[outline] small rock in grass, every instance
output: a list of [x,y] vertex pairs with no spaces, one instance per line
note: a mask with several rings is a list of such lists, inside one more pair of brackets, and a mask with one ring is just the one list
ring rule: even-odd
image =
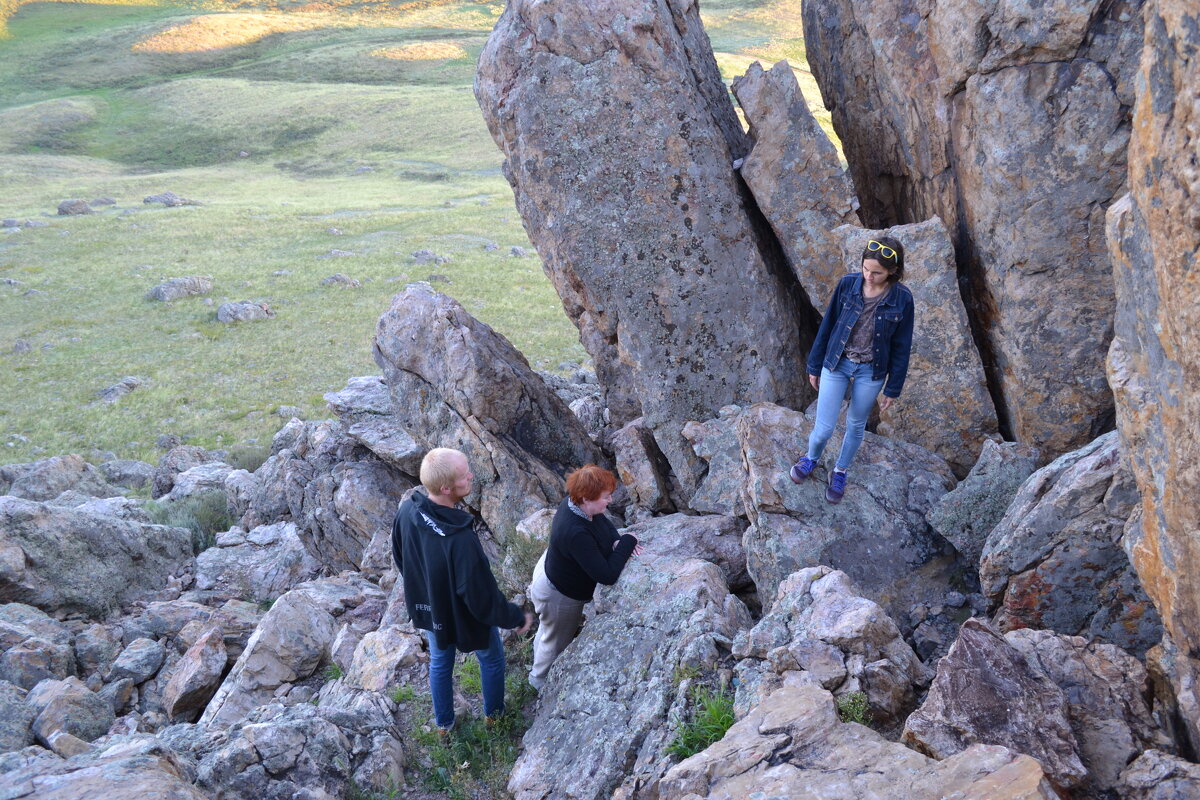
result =
[[20,228],[20,221],[14,218],[7,218],[0,221],[0,225],[5,228]]
[[98,392],[100,402],[112,404],[117,401],[145,383],[144,379],[136,376],[126,376],[117,383],[107,387]]
[[57,208],[58,215],[83,215],[95,213],[87,201],[80,199],[70,199],[60,202]]
[[511,246],[510,249],[510,257],[523,257],[527,255],[527,251],[524,247],[518,246]]
[[148,204],[160,203],[168,207],[176,207],[188,205],[201,205],[200,201],[182,197],[171,191],[160,193],[144,197],[143,203]]
[[201,295],[212,290],[214,284],[210,276],[188,276],[168,279],[152,289],[147,294],[147,299],[162,301],[171,301],[185,297]]
[[361,282],[346,275],[341,273],[337,273],[322,280],[320,285],[338,285],[350,288],[361,288]]
[[350,251],[338,249],[331,249],[328,253],[320,257],[327,258],[334,258],[355,257],[356,253]]
[[284,419],[290,419],[295,418],[302,419],[302,412],[298,407],[289,405],[284,405],[277,408],[275,412],[276,415]]
[[116,205],[117,201],[113,198],[105,196],[93,199],[90,204],[93,206],[111,206]]
[[421,249],[412,253],[412,258],[419,264],[433,263],[438,264],[448,263],[451,259],[445,256],[441,256],[428,249]]
[[17,354],[29,352],[32,350],[32,346],[27,339],[19,338],[13,343],[12,352]]
[[250,301],[238,301],[224,303],[218,307],[217,316],[218,321],[225,323],[243,322],[273,318],[275,314],[267,304]]
[[426,277],[425,281],[431,284],[440,282],[447,283],[451,282],[447,276],[439,274],[431,274]]
[[49,223],[43,220],[39,220],[27,219],[24,223],[23,227],[30,228],[35,228],[48,227]]

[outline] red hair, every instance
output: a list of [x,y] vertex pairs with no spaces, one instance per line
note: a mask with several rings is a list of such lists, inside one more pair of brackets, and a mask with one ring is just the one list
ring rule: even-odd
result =
[[566,486],[571,499],[577,506],[580,502],[597,500],[603,493],[614,491],[617,485],[617,478],[609,471],[593,464],[588,464],[570,473],[567,477]]

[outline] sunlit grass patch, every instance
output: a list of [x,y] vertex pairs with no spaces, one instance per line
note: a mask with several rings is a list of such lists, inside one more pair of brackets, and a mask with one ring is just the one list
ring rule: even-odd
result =
[[397,47],[379,49],[371,52],[373,57],[402,61],[425,61],[455,59],[468,57],[468,53],[460,44],[450,41],[432,41],[430,42],[417,42]]
[[149,37],[133,45],[133,52],[183,53],[222,49],[250,44],[272,34],[295,32],[339,25],[337,18],[325,16],[306,16],[270,14],[231,13],[200,16]]

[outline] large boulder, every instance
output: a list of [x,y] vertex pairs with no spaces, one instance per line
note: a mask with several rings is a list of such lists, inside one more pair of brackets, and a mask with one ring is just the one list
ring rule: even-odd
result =
[[1200,796],[1200,765],[1162,751],[1149,750],[1137,758],[1121,775],[1119,795],[1124,800],[1188,800]]
[[32,724],[37,714],[25,702],[27,691],[20,687],[0,679],[0,753],[5,753],[21,749],[34,743]]
[[94,497],[110,497],[122,494],[121,490],[108,484],[103,473],[80,456],[72,455],[58,456],[31,464],[11,483],[6,494],[30,500],[41,501],[53,500],[64,492],[72,490]]
[[116,606],[163,587],[169,578],[193,569],[191,533],[185,529],[131,522],[108,516],[5,496],[0,498],[0,600],[23,602],[52,612],[80,612],[101,618]]
[[335,618],[365,602],[369,596],[382,596],[382,591],[357,575],[311,582],[296,588],[279,598],[261,621],[238,660],[206,708],[199,723],[214,728],[226,728],[245,717],[254,708],[269,701],[281,688],[311,676],[322,664],[329,663],[330,648],[339,627]]
[[1139,496],[1115,432],[1104,435],[1082,449],[1062,456],[1034,474],[1022,485],[1004,517],[989,534],[980,561],[980,585],[995,611],[995,623],[1004,631],[1022,627],[1047,628],[1059,633],[1099,638],[1141,656],[1161,637],[1160,619],[1141,587],[1120,541]]
[[1021,485],[1037,468],[1038,454],[1035,449],[1013,442],[1002,443],[989,439],[984,441],[979,458],[965,479],[935,503],[925,517],[932,528],[954,545],[967,563],[978,564],[988,536],[1004,515]]
[[393,299],[391,308],[379,320],[374,341],[375,361],[383,368],[397,418],[424,450],[439,446],[455,447],[466,453],[475,477],[475,490],[468,499],[500,537],[512,530],[521,519],[539,508],[558,503],[564,492],[562,474],[587,463],[601,463],[604,458],[568,407],[529,366],[525,358],[504,338],[469,315],[455,300],[433,291],[427,284],[411,284]]
[[1200,647],[1200,563],[1200,509],[1194,499],[1200,488],[1200,434],[1195,423],[1200,417],[1200,308],[1196,305],[1195,264],[1200,250],[1195,155],[1200,139],[1196,124],[1200,75],[1195,52],[1200,43],[1200,13],[1189,0],[1154,0],[1145,7],[1145,40],[1139,67],[1132,139],[1129,148],[1129,196],[1109,209],[1108,238],[1117,297],[1114,340],[1108,359],[1108,377],[1116,396],[1118,425],[1146,513],[1125,543],[1142,583],[1160,612],[1178,658],[1172,660],[1169,674],[1194,752],[1200,748],[1200,659],[1193,655]]
[[881,411],[877,433],[917,444],[945,458],[958,477],[964,477],[976,461],[984,442],[997,435],[998,425],[994,404],[989,394],[982,362],[974,343],[961,297],[950,234],[941,220],[936,218],[917,224],[898,226],[875,232],[845,225],[834,232],[841,245],[842,262],[856,267],[868,241],[886,234],[897,238],[905,247],[905,285],[911,289],[916,306],[912,347],[907,378],[900,398],[888,411]]
[[725,404],[767,400],[802,405],[810,389],[797,369],[811,334],[811,312],[774,238],[746,197],[733,165],[749,148],[693,2],[632,0],[519,2],[509,3],[481,53],[475,91],[490,130],[505,157],[505,168],[526,228],[595,366],[615,426],[642,416],[688,494],[702,470],[679,431],[685,421],[708,418]]
[[841,696],[859,692],[865,693],[871,718],[881,724],[892,724],[915,706],[917,689],[928,685],[931,675],[902,637],[899,629],[877,604],[860,596],[844,573],[821,566],[800,570],[781,583],[770,609],[752,630],[742,632],[735,640],[732,651],[738,662],[737,708],[743,712],[758,705],[779,686],[814,684]]
[[213,590],[229,597],[257,602],[271,601],[299,584],[319,576],[323,571],[321,564],[310,556],[294,523],[283,522],[257,527],[248,532],[236,527],[217,536],[215,545],[202,552],[196,559],[196,589]]
[[814,117],[788,61],[781,61],[765,72],[757,61],[748,66],[746,73],[733,81],[731,88],[745,114],[753,144],[739,171],[763,214],[772,227],[798,281],[814,304],[829,296],[852,261],[847,263],[834,229],[842,225],[858,225],[858,202],[851,179],[841,167],[837,151]]
[[934,760],[892,741],[861,724],[840,722],[831,694],[814,684],[778,689],[732,726],[718,743],[672,767],[660,783],[657,797],[711,800],[739,800],[752,797],[793,798],[836,798],[840,800],[892,800],[896,798],[985,798],[989,800],[1055,800],[1059,798],[1036,760],[1003,747],[975,745],[942,761]]
[[5,784],[17,788],[14,797],[35,797],[41,800],[72,800],[85,797],[91,800],[128,800],[132,798],[154,798],[158,800],[208,800],[208,796],[191,784],[190,779],[194,773],[188,759],[175,753],[156,738],[147,736],[134,736],[115,741],[112,746],[68,759],[31,759],[29,764],[4,775]]
[[979,743],[1004,746],[1037,759],[1054,785],[1066,788],[1080,786],[1088,774],[1079,756],[1079,745],[1068,720],[1067,699],[1059,686],[986,624],[974,619],[965,621],[950,652],[938,663],[937,672],[925,701],[906,721],[902,741],[933,758],[944,759]]
[[947,462],[920,447],[867,433],[852,473],[850,486],[840,506],[825,502],[824,470],[818,469],[813,478],[797,486],[788,477],[789,467],[803,448],[813,424],[811,417],[763,402],[710,422],[707,443],[718,437],[712,429],[719,423],[731,427],[741,449],[739,458],[714,457],[700,492],[719,485],[740,492],[751,523],[744,538],[748,570],[762,598],[774,598],[781,582],[797,570],[822,564],[845,572],[866,597],[882,604],[892,619],[903,620],[912,604],[940,602],[954,567],[950,546],[933,533],[924,517],[930,506],[955,484]]
[[77,674],[70,629],[39,609],[19,603],[8,603],[0,607],[0,678],[28,691],[46,678],[61,679]]
[[[600,798],[654,784],[667,769],[666,751],[675,735],[667,720],[683,715],[688,696],[677,676],[684,672],[711,672],[719,662],[718,642],[726,647],[739,630],[750,626],[750,616],[743,604],[730,594],[720,570],[708,561],[668,556],[657,557],[649,546],[640,558],[631,560],[614,588],[599,590],[593,613],[577,639],[558,657],[540,694],[538,714],[524,738],[524,748],[511,773],[507,789],[518,800],[545,800],[563,797]],[[587,753],[587,769],[580,769],[580,753]]]
[[[746,555],[741,541],[747,525],[745,521],[735,517],[712,515],[688,515],[680,513],[653,518],[630,526],[622,531],[636,536],[642,545],[657,557],[668,556],[676,558],[697,557],[713,563],[720,568],[731,591],[738,592],[753,587],[746,568]],[[543,540],[548,541],[548,527]]]
[[347,433],[382,459],[409,476],[418,477],[420,464],[425,451],[406,430],[394,414],[388,385],[381,376],[352,377],[342,391],[328,393],[324,396],[330,409],[348,426]]
[[60,681],[48,679],[41,682],[31,690],[26,698],[26,704],[37,714],[32,724],[33,731],[42,746],[50,747],[53,734],[60,731],[68,733],[86,742],[92,741],[107,733],[115,718],[112,707],[99,695],[90,691],[79,679],[71,677]]
[[227,664],[227,654],[220,626],[212,626],[190,646],[176,665],[163,693],[164,711],[170,719],[191,717],[201,712],[218,688]]
[[152,477],[152,497],[156,499],[168,494],[172,490],[177,475],[199,465],[213,462],[219,460],[202,447],[191,445],[179,445],[169,450],[161,457]]
[[1050,631],[1023,629],[1005,634],[1006,641],[1024,655],[1031,667],[1045,674],[1062,689],[1067,701],[1067,716],[1078,743],[1080,759],[1089,773],[1083,794],[1089,796],[1103,796],[1118,789],[1122,769],[1147,749],[1171,750],[1174,744],[1155,722],[1146,699],[1149,693],[1148,679],[1145,669],[1137,659],[1113,645],[1090,642],[1083,638],[1059,635]]
[[[1117,2],[1055,0],[1046,4],[947,2],[904,16],[893,3],[857,3],[852,0],[815,0],[803,6],[806,52],[855,180],[865,225],[882,227],[940,217],[952,233],[966,301],[983,350],[1002,425],[1018,440],[1035,446],[1049,459],[1087,443],[1112,423],[1112,398],[1103,376],[1103,343],[1109,339],[1114,299],[1108,258],[1101,243],[1104,209],[1123,192],[1134,71],[1141,42],[1141,0]],[[1054,317],[1052,330],[1045,325],[1052,308],[1071,309]]]

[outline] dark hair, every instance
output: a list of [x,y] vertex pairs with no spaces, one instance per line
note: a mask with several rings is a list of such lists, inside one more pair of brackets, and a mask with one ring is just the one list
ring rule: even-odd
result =
[[617,485],[617,479],[611,472],[596,465],[589,464],[574,471],[567,476],[566,486],[572,501],[577,505],[585,501],[592,501],[597,499],[606,492],[613,492]]
[[904,251],[903,246],[896,238],[889,236],[876,236],[871,240],[895,250],[895,258],[885,258],[880,252],[869,249],[869,244],[864,246],[861,261],[870,259],[875,260],[888,271],[888,281],[893,284],[902,281],[904,276]]

